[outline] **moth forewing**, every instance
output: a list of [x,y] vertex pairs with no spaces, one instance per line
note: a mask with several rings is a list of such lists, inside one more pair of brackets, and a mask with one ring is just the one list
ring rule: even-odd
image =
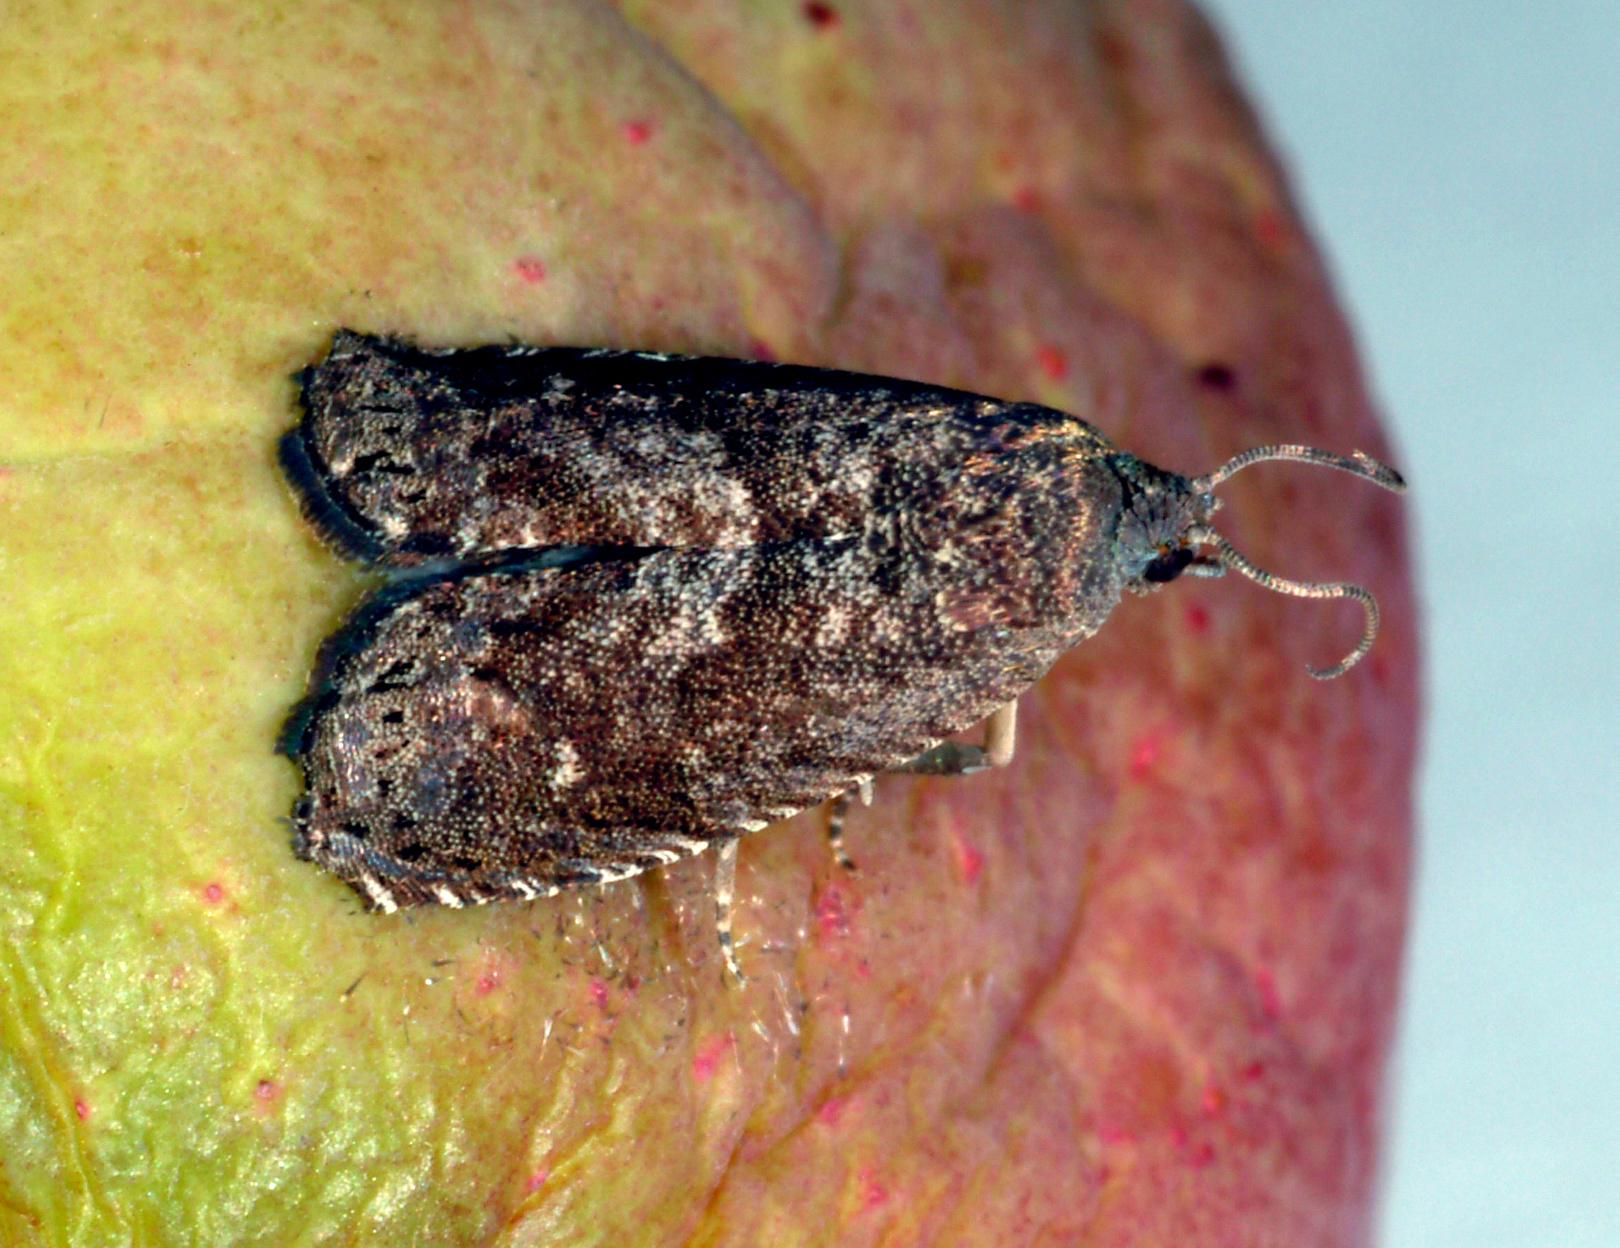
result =
[[716,551],[666,551],[579,566],[446,574],[416,581],[383,611],[367,613],[318,690],[296,746],[310,790],[297,819],[306,853],[360,888],[373,905],[380,886],[394,905],[490,900],[625,876],[750,832],[838,794],[1004,708],[1074,641],[1052,586],[1029,579],[966,575],[961,559],[915,558],[873,578],[863,543],[845,538]]
[[330,541],[352,557],[391,567],[486,558],[500,552],[574,545],[727,548],[858,532],[877,515],[925,516],[940,487],[989,446],[999,455],[1014,452],[1016,443],[1058,436],[1100,454],[1109,448],[1095,431],[1060,412],[907,381],[789,365],[575,348],[486,347],[460,351],[430,351],[400,342],[342,330],[324,359],[299,374],[304,419],[283,438],[281,457],[311,519]]

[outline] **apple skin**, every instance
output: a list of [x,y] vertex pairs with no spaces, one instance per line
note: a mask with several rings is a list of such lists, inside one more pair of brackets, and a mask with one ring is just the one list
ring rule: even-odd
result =
[[1254,559],[1284,574],[1362,581],[1381,595],[1386,631],[1366,664],[1326,686],[1303,671],[1348,649],[1360,619],[1351,607],[1289,601],[1229,577],[1131,601],[1024,699],[1020,754],[1009,769],[960,781],[885,779],[848,829],[858,875],[832,866],[816,811],[748,839],[737,919],[751,986],[726,989],[714,945],[709,860],[543,904],[379,917],[287,846],[297,771],[270,748],[325,636],[370,583],[309,533],[273,463],[275,438],[294,418],[291,374],[342,324],[445,343],[514,339],[776,357],[919,378],[1070,409],[1154,463],[1194,473],[1271,440],[1387,454],[1325,273],[1211,32],[1184,5],[944,0],[750,6],[691,0],[621,4],[99,3],[10,4],[0,18],[0,318],[0,924],[0,1243],[212,1243],[1357,1245],[1372,1239],[1381,1105],[1405,918],[1418,698],[1417,633],[1399,503],[1339,476],[1274,465],[1231,482],[1222,529]]

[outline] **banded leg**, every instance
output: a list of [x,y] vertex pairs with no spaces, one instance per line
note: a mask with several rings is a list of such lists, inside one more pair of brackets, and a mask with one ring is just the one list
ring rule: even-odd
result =
[[[853,872],[857,867],[846,851],[844,840],[844,824],[854,790],[845,792],[832,799],[827,816],[827,836],[829,848],[838,866],[847,871]],[[869,804],[870,780],[858,787],[864,804]]]
[[[967,775],[991,768],[1007,766],[1015,755],[1016,741],[1017,701],[1013,700],[996,710],[987,720],[983,747],[948,741],[890,770],[897,774],[950,775]],[[855,865],[846,852],[844,841],[844,826],[852,795],[848,791],[833,799],[829,808],[827,830],[829,846],[838,865],[847,870],[854,871]],[[871,804],[871,780],[867,780],[857,788],[864,806]]]
[[740,987],[748,982],[737,960],[732,930],[732,909],[734,898],[739,839],[733,838],[719,845],[714,885],[716,908],[716,929],[726,968]]

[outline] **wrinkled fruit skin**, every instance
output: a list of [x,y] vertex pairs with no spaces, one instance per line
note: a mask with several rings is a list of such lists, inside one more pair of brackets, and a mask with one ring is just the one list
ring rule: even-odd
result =
[[320,642],[368,584],[308,532],[273,463],[275,439],[293,421],[291,373],[341,324],[449,343],[511,338],[782,358],[901,375],[1067,408],[1154,464],[1195,473],[1252,444],[1294,440],[1387,456],[1320,260],[1203,21],[1174,3],[553,4],[10,5],[0,19],[0,226],[13,262],[0,269],[0,776],[0,1243],[208,1243],[1356,1245],[1371,1240],[1381,1100],[1404,922],[1418,681],[1414,611],[1399,502],[1330,474],[1268,467],[1230,485],[1222,530],[1281,574],[1366,582],[1382,597],[1386,631],[1366,664],[1328,686],[1305,677],[1355,638],[1354,608],[1287,601],[1238,581],[1180,583],[1123,607],[1027,697],[1013,766],[960,781],[888,779],[849,823],[854,877],[829,861],[818,811],[753,836],[742,850],[738,928],[751,986],[727,991],[714,947],[708,859],[605,890],[527,906],[379,918],[287,847],[296,770],[270,748]]

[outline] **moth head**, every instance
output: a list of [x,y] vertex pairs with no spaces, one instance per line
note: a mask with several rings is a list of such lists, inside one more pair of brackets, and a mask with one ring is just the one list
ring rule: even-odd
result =
[[1275,592],[1307,598],[1349,598],[1360,602],[1367,620],[1361,641],[1344,659],[1328,668],[1308,667],[1311,676],[1325,680],[1340,676],[1370,651],[1379,627],[1379,609],[1371,592],[1353,584],[1297,581],[1279,577],[1256,566],[1210,526],[1221,504],[1214,491],[1235,473],[1262,461],[1289,460],[1342,470],[1397,493],[1407,486],[1395,470],[1359,451],[1347,457],[1300,445],[1274,445],[1243,452],[1211,473],[1187,479],[1125,455],[1115,465],[1128,488],[1117,539],[1128,587],[1137,592],[1151,592],[1183,574],[1221,577],[1229,568]]

